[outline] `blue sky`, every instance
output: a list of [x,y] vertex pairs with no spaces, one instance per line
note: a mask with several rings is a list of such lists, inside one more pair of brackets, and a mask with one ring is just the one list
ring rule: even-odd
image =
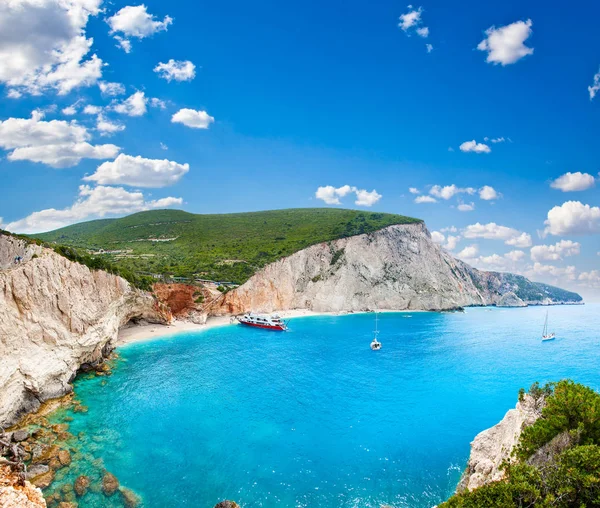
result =
[[[345,206],[423,217],[439,242],[479,268],[518,271],[532,278],[566,286],[594,298],[600,287],[600,209],[598,173],[600,100],[589,91],[600,68],[599,36],[596,28],[600,5],[582,1],[565,8],[542,2],[427,2],[411,6],[389,1],[217,2],[103,2],[99,0],[40,0],[17,0],[12,8],[0,6],[0,141],[3,196],[0,205],[0,224],[16,231],[33,232],[83,220],[119,215],[165,205],[203,214],[307,206]],[[330,205],[316,197],[318,187],[365,189],[369,206],[357,206],[355,191],[320,191],[342,205]],[[153,69],[172,60],[194,64],[169,80]],[[82,40],[94,41],[80,60],[63,48],[80,48]],[[100,83],[121,83],[123,94],[101,93]],[[493,188],[498,197],[485,200],[478,196],[485,185]],[[48,48],[63,50],[65,66]],[[115,133],[99,130],[99,116]],[[464,150],[474,140],[482,153]],[[73,158],[73,150],[96,158]],[[76,112],[69,116],[62,111],[74,104]],[[555,180],[568,173],[577,173],[553,185]],[[68,150],[68,162],[56,155]]]

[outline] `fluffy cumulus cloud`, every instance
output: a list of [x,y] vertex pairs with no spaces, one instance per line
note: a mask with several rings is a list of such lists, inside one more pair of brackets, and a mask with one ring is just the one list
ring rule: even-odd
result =
[[588,272],[583,272],[579,274],[578,279],[580,281],[581,285],[593,288],[600,288],[600,270],[592,270]]
[[118,113],[133,117],[142,116],[146,113],[147,109],[148,98],[146,97],[144,92],[138,91],[133,94],[121,102],[116,102],[111,106],[112,110]]
[[155,16],[147,12],[147,7],[143,4],[136,6],[127,6],[122,8],[115,14],[107,19],[110,29],[110,34],[113,35],[123,50],[128,53],[131,51],[131,38],[143,39],[161,31],[166,31],[173,20],[167,14],[162,21],[158,20]]
[[561,278],[565,280],[576,280],[576,269],[574,266],[560,267],[552,265],[547,265],[537,262],[528,270],[529,271],[525,274],[531,278],[536,278],[536,276],[549,276],[556,279]]
[[593,100],[600,89],[600,71],[594,75],[593,80],[593,84],[590,86],[588,86],[588,89],[590,100]]
[[573,173],[567,172],[551,182],[550,187],[566,192],[581,191],[589,189],[595,185],[595,177],[587,173],[577,172]]
[[477,49],[488,53],[486,60],[489,63],[505,65],[512,64],[524,57],[533,54],[534,49],[525,45],[525,41],[532,35],[532,21],[528,19],[497,28],[493,26],[486,30],[486,38],[478,44]]
[[0,147],[6,150],[12,150],[8,155],[8,159],[12,161],[20,161],[25,160],[42,163],[58,168],[76,166],[83,158],[104,159],[115,157],[119,151],[119,147],[111,144],[99,145],[92,145],[88,142],[91,137],[86,128],[74,121],[69,122],[62,120],[43,121],[43,113],[35,111],[30,119],[12,118],[0,122]]
[[376,190],[368,191],[364,189],[360,189],[354,186],[345,185],[337,188],[329,185],[319,187],[315,193],[315,197],[330,205],[341,205],[341,199],[351,193],[354,193],[356,197],[355,204],[359,206],[363,206],[370,207],[379,201],[382,196]]
[[459,203],[459,205],[457,207],[458,210],[462,212],[466,212],[473,211],[475,208],[475,203],[473,202],[469,203]]
[[476,244],[472,244],[472,245],[466,247],[457,254],[457,257],[463,259],[467,260],[471,259],[476,258],[479,252],[479,248]]
[[502,226],[492,222],[493,223],[483,224],[477,223],[466,227],[463,232],[463,236],[470,239],[479,238],[504,241],[506,245],[522,248],[530,247],[532,243],[531,235],[519,231],[510,227]]
[[558,261],[563,259],[563,257],[568,257],[580,254],[580,245],[578,242],[574,242],[570,240],[563,240],[553,245],[540,245],[532,247],[530,251],[531,259],[538,262],[545,261]]
[[409,190],[410,193],[416,195],[420,194],[420,190],[419,189],[414,187],[410,187]]
[[445,235],[437,231],[432,231],[431,234],[431,238],[433,242],[442,245],[445,241]]
[[488,201],[496,200],[500,198],[501,196],[493,187],[486,185],[479,189],[479,195],[480,199]]
[[117,82],[113,82],[99,81],[98,85],[103,96],[116,96],[125,94],[125,88],[123,84]]
[[[423,11],[422,7],[415,8],[411,5],[408,5],[408,11],[400,16],[398,26],[409,36],[414,33],[423,38],[428,38],[430,34],[430,29],[426,26],[423,25],[422,15]],[[427,54],[433,50],[433,45],[427,42],[426,47]]]
[[167,63],[161,62],[153,69],[161,78],[165,79],[169,82],[173,80],[178,81],[191,81],[195,76],[195,65],[190,61],[177,61],[171,58]]
[[123,185],[152,188],[166,187],[177,183],[189,170],[189,163],[182,164],[164,159],[147,159],[140,156],[135,157],[121,154],[113,161],[107,161],[100,165],[94,174],[84,177],[84,181],[92,181],[102,185]]
[[99,14],[102,0],[2,0],[0,4],[0,82],[8,86],[8,97],[17,98],[26,93],[38,95],[48,90],[54,90],[63,96],[76,88],[95,84],[101,76],[103,63],[95,54],[89,55],[93,40],[86,37],[85,30],[89,17]]
[[454,184],[447,186],[434,185],[430,190],[430,194],[435,197],[441,199],[448,200],[454,196],[460,194],[467,194],[471,195],[475,193],[475,189],[471,187],[462,188],[458,187]]
[[171,123],[180,123],[190,128],[203,129],[208,129],[210,125],[214,122],[214,117],[210,116],[206,111],[200,111],[184,108],[174,114],[171,119]]
[[437,203],[437,201],[434,197],[425,195],[420,195],[422,196],[417,196],[414,201],[416,204],[433,203]]
[[432,241],[437,244],[442,245],[446,249],[451,251],[455,249],[457,245],[460,240],[460,236],[456,235],[449,235],[446,237],[442,232],[434,231],[431,234]]
[[184,201],[180,198],[169,197],[156,200],[147,201],[141,192],[129,192],[122,188],[101,186],[93,187],[82,185],[79,189],[78,198],[72,206],[59,210],[51,208],[35,212],[24,218],[7,224],[6,228],[12,232],[32,234],[57,229],[75,223],[96,218],[100,218],[110,215],[124,215],[146,210],[164,208],[181,205]]
[[97,116],[96,130],[100,133],[101,136],[109,136],[125,129],[125,125],[111,121],[101,114]]
[[487,145],[483,143],[479,143],[474,140],[470,140],[472,141],[467,141],[462,143],[459,148],[461,151],[466,153],[470,152],[477,153],[491,153],[491,148]]
[[558,236],[595,234],[600,233],[600,207],[587,205],[577,201],[568,201],[559,206],[555,206],[548,212],[545,226],[544,233]]

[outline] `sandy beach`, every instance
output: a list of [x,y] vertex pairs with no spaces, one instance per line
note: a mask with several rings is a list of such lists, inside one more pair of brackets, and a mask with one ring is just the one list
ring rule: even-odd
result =
[[[202,331],[217,327],[232,325],[231,316],[220,316],[216,317],[209,317],[206,324],[197,324],[189,321],[181,320],[175,320],[169,325],[154,324],[134,325],[129,325],[120,329],[117,341],[117,346],[121,346],[130,343],[154,339],[160,337],[168,336],[191,331]],[[358,314],[364,312],[316,312],[306,309],[297,309],[293,310],[275,312],[284,319],[300,317],[327,315],[337,315]],[[381,313],[394,312],[407,312],[414,313],[423,311],[414,311],[381,309],[377,311]]]

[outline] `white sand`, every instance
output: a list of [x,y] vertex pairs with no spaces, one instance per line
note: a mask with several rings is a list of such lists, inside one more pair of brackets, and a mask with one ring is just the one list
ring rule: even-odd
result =
[[[218,317],[209,317],[206,324],[198,324],[187,321],[179,320],[175,320],[169,325],[154,324],[136,325],[129,325],[123,328],[119,331],[117,343],[118,346],[140,341],[151,340],[155,338],[170,336],[189,331],[200,331],[222,326],[228,326],[232,324],[231,316],[220,316]],[[273,312],[285,319],[297,317],[315,316],[322,315],[337,315],[358,314],[362,312],[337,312],[333,313],[317,312],[305,309],[298,309],[294,310]],[[381,309],[377,311],[381,313],[390,312],[408,312],[413,313],[425,311],[411,311],[385,310]]]

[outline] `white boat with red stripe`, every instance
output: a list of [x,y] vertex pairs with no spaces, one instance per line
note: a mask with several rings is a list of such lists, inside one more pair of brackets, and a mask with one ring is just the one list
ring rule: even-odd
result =
[[285,331],[288,329],[286,324],[279,315],[264,315],[252,313],[249,313],[237,318],[240,324],[253,327],[277,331]]

